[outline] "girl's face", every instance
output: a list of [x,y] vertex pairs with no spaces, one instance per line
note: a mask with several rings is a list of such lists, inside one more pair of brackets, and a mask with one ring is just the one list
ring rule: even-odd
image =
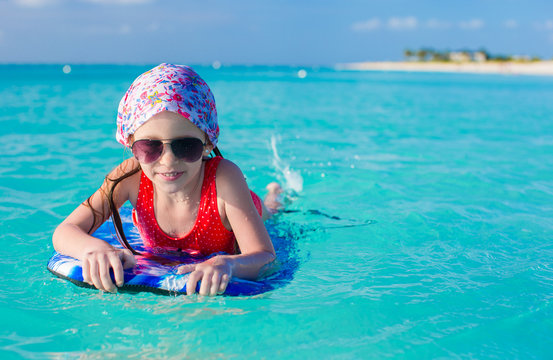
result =
[[[141,163],[141,167],[145,174],[152,182],[155,186],[156,190],[171,194],[188,188],[192,189],[197,183],[202,163],[202,156],[197,161],[190,163],[175,157],[169,143],[164,143],[163,153],[158,159],[150,163]],[[182,115],[172,112],[164,111],[155,115],[136,130],[131,140],[135,141],[143,139],[158,140],[170,140],[180,138],[191,137],[200,139],[202,142],[206,142],[206,134]],[[208,144],[204,146],[204,150],[203,155],[207,155],[212,151],[212,146]]]

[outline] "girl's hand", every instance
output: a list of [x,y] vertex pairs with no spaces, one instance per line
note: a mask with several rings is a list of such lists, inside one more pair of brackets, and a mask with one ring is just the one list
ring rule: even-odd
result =
[[219,255],[212,258],[204,262],[196,264],[189,264],[178,267],[177,274],[182,274],[191,272],[186,285],[187,295],[195,294],[195,292],[198,281],[201,281],[201,284],[199,294],[202,295],[212,296],[223,293],[228,285],[229,281],[232,276],[232,265],[231,260],[227,257]]
[[[86,253],[82,262],[82,267],[83,281],[96,287],[97,289],[109,292],[117,292],[117,286],[122,286],[124,283],[123,269],[134,267],[136,263],[136,259],[128,249],[121,250],[113,248],[111,249],[103,249]],[[113,269],[116,286],[113,282],[110,275],[110,269]]]

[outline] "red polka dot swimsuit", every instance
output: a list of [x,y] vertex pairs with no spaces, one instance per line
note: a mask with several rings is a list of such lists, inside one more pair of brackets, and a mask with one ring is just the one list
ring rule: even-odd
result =
[[[142,172],[140,181],[139,190],[136,206],[133,212],[133,221],[137,227],[145,246],[155,251],[184,251],[194,255],[206,256],[221,251],[231,254],[235,254],[237,248],[234,233],[226,229],[223,224],[218,210],[216,182],[216,171],[222,157],[217,157],[206,160],[205,164],[204,175],[201,192],[201,199],[195,224],[188,234],[181,238],[170,237],[160,227],[155,217],[153,197],[154,192],[152,181]],[[250,192],[256,208],[261,216],[262,210],[261,199],[254,193]]]

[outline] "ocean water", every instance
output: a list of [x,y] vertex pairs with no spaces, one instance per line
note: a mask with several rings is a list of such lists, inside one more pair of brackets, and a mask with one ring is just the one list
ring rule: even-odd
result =
[[129,154],[114,139],[117,103],[132,80],[150,66],[75,66],[65,75],[61,65],[1,65],[0,70],[0,246],[4,249],[0,258],[0,355],[1,359],[218,358],[348,359],[369,358],[553,359],[553,77],[365,72],[340,72],[324,68],[303,68],[307,77],[298,77],[298,67],[195,67],[212,87],[218,104],[222,153],[241,167],[252,189],[263,195],[266,183],[278,179],[289,191],[287,210],[270,223],[294,242],[293,252],[282,262],[298,265],[290,282],[272,291],[255,297],[176,297],[148,294],[106,294],[78,287],[50,275],[45,265],[53,250],[50,237],[56,225],[101,184],[104,175]]

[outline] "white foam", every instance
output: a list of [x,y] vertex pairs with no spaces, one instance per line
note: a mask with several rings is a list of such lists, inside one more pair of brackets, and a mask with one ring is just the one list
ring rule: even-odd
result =
[[271,146],[273,153],[273,165],[278,172],[279,180],[284,183],[282,185],[285,190],[292,190],[299,194],[303,189],[303,179],[299,171],[292,170],[287,162],[283,161],[281,157],[279,156],[277,148],[277,144],[280,140],[278,136],[272,135],[271,138]]

